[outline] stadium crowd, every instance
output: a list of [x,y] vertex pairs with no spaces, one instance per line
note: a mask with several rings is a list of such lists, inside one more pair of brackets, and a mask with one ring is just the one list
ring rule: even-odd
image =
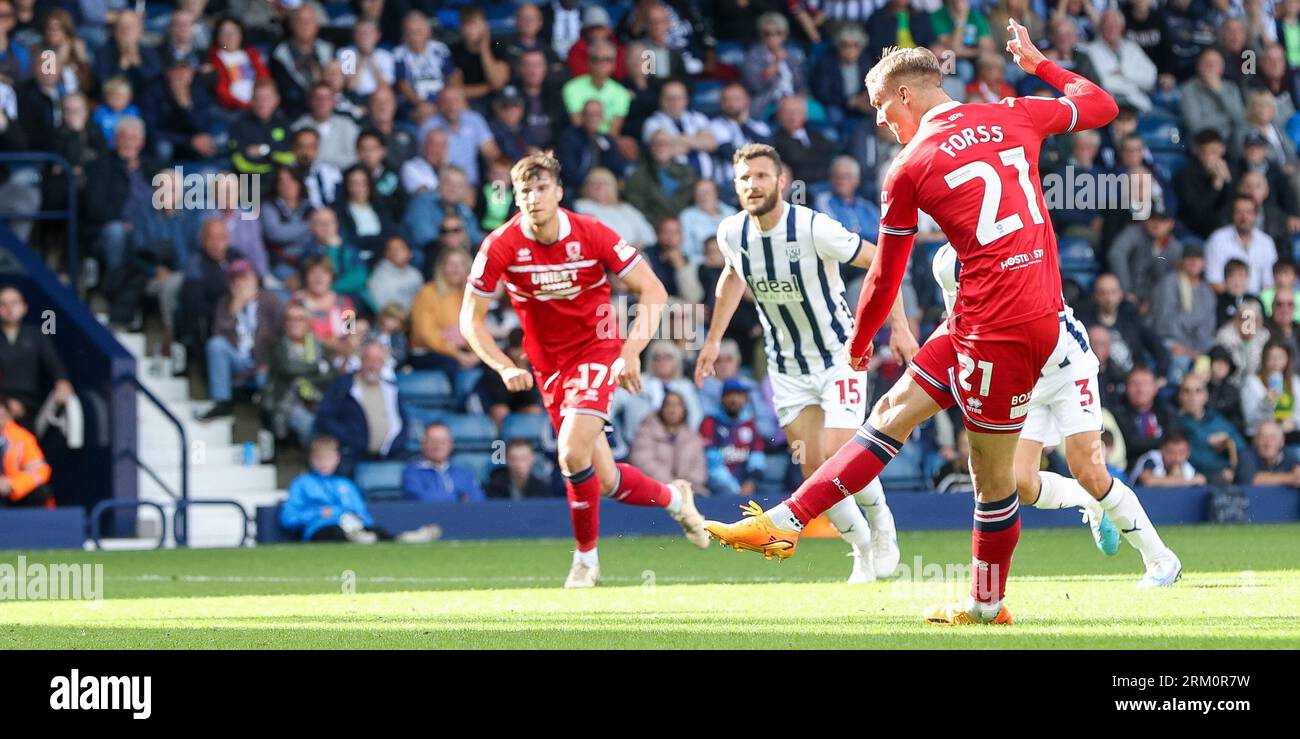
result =
[[[284,443],[307,446],[317,434],[337,439],[341,470],[369,493],[366,462],[409,462],[390,494],[431,502],[562,495],[550,433],[536,390],[514,394],[470,352],[457,326],[461,300],[477,247],[515,209],[507,171],[524,153],[553,148],[562,164],[567,207],[601,219],[642,252],[681,309],[646,353],[643,391],[614,398],[615,452],[659,479],[682,477],[717,496],[792,489],[798,474],[772,411],[758,316],[749,297],[730,328],[714,377],[699,390],[689,378],[723,261],[712,234],[735,208],[731,152],[754,140],[774,145],[788,168],[789,198],[825,212],[874,242],[879,184],[899,146],[876,120],[861,80],[885,45],[928,45],[945,64],[944,86],[955,99],[990,103],[1006,96],[1059,94],[1015,67],[1003,52],[1007,17],[1019,19],[1054,60],[1099,82],[1122,106],[1108,128],[1047,141],[1039,163],[1045,182],[1058,235],[1068,295],[1099,358],[1109,460],[1116,475],[1149,487],[1211,482],[1300,485],[1300,314],[1294,244],[1300,231],[1300,86],[1300,0],[704,0],[457,2],[453,0],[182,0],[137,4],[117,0],[0,0],[0,150],[55,152],[70,165],[0,171],[0,199],[13,209],[61,208],[69,175],[79,187],[81,253],[91,255],[86,284],[105,302],[112,325],[129,330],[157,311],[165,354],[182,353],[205,373],[212,421],[254,397],[265,426]],[[922,426],[882,479],[892,489],[969,486],[960,419],[942,416]],[[929,260],[946,237],[924,218],[904,296],[916,335],[925,337],[944,316]],[[15,222],[15,229],[66,269],[61,224]],[[512,357],[523,360],[519,324],[503,296],[492,313],[494,335]],[[880,393],[903,369],[884,352],[874,362]],[[0,373],[0,393],[20,397],[12,372]],[[1116,195],[1096,189],[1117,174],[1125,185]],[[196,201],[192,174],[208,174]],[[854,305],[860,269],[846,299]]]

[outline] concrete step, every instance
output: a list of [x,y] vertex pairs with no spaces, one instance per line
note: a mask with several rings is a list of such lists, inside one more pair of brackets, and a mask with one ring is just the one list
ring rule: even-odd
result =
[[144,358],[147,354],[147,338],[143,333],[125,332],[115,333],[116,338],[124,347],[129,352],[138,359]]
[[[161,400],[169,405],[176,402],[186,402],[191,400],[189,393],[189,381],[183,377],[175,377],[167,376],[157,377],[142,375],[141,379],[144,385]],[[145,398],[142,402],[151,405]]]
[[[189,476],[190,496],[195,497],[207,497],[208,493],[220,491],[257,491],[272,490],[276,489],[276,471],[274,465],[237,466],[211,463],[206,465],[192,465]],[[153,469],[173,490],[178,489],[180,481],[179,466],[168,469]],[[158,483],[142,469],[138,474],[138,484],[141,491],[151,486],[166,496],[166,491],[158,487]]]
[[[200,469],[200,465],[209,465],[216,464],[232,466],[243,466],[243,444],[214,444],[204,442],[202,445],[191,443],[189,460],[193,470]],[[142,448],[140,454],[142,460],[156,470],[163,469],[173,470],[179,468],[179,458],[175,441],[168,445]]]
[[[155,413],[149,418],[138,418],[137,445],[139,449],[144,450],[155,446],[175,450],[180,438],[175,426],[169,421]],[[229,420],[214,421],[205,423],[181,418],[191,446],[196,442],[202,442],[209,447],[231,445],[232,441],[233,422]]]

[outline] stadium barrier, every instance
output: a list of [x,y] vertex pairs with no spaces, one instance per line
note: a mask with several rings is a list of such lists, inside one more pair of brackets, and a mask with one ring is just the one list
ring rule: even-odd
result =
[[[368,507],[377,525],[396,533],[434,522],[443,527],[443,539],[566,538],[572,536],[567,501],[562,498],[517,501],[491,501],[479,504],[396,502],[373,502]],[[971,525],[971,505],[969,495],[927,492],[894,494],[888,498],[899,530],[969,529]],[[1208,523],[1210,488],[1139,489],[1143,504],[1154,523],[1161,525]],[[675,535],[681,531],[671,519],[655,511],[608,502],[601,509],[601,535],[607,537],[645,535]],[[1290,488],[1243,488],[1249,502],[1249,521],[1255,524],[1300,521],[1300,491]],[[1043,511],[1026,506],[1021,508],[1025,527],[1080,527],[1077,510]],[[264,543],[291,541],[291,537],[278,526],[278,507],[267,506],[257,509],[257,541]],[[739,517],[740,498],[698,498],[696,503],[705,517],[731,521]],[[757,498],[765,507],[778,501]]]

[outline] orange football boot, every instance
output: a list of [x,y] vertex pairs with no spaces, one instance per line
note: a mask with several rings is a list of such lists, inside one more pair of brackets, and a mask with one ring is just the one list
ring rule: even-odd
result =
[[790,557],[794,554],[801,533],[777,527],[756,501],[750,501],[741,507],[745,517],[736,523],[729,524],[716,521],[706,521],[704,526],[706,531],[724,546],[730,546],[738,551],[745,550],[759,553],[769,560],[775,556],[782,560]]
[[1000,605],[999,610],[995,618],[989,621],[984,620],[975,614],[962,603],[955,603],[947,605],[929,607],[924,613],[925,620],[930,624],[953,626],[982,624],[1003,625],[1011,625],[1013,621],[1012,616],[1005,605]]

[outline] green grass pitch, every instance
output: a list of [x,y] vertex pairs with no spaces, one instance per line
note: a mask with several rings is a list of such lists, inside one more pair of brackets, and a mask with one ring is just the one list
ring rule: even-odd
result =
[[700,552],[678,538],[604,539],[600,547],[605,584],[591,591],[561,590],[570,557],[570,543],[561,540],[446,542],[425,546],[285,545],[243,549],[146,552],[0,552],[0,564],[16,565],[20,553],[31,563],[103,563],[104,592],[100,601],[0,601],[0,647],[9,648],[774,648],[1300,648],[1300,524],[1275,525],[1166,527],[1161,533],[1183,558],[1185,576],[1175,587],[1157,591],[1135,590],[1141,560],[1125,543],[1117,557],[1105,558],[1093,546],[1085,528],[1025,530],[1017,551],[1008,601],[1017,623],[1011,627],[941,628],[919,622],[924,606],[957,597],[967,585],[925,576],[969,560],[968,532],[901,532],[904,566],[923,565],[918,577],[850,587],[842,582],[851,565],[839,540],[805,540],[794,558],[784,563],[716,547]]

